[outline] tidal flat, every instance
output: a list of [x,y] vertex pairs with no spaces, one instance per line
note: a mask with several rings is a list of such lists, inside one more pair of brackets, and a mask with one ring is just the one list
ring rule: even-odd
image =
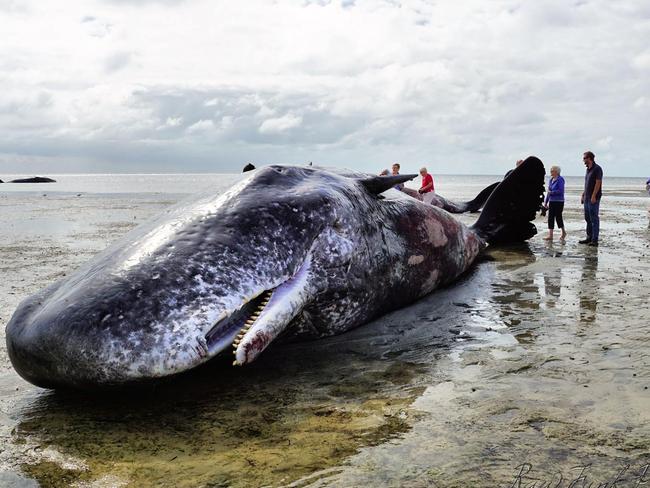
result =
[[[609,182],[601,208],[601,247],[580,246],[584,225],[577,186],[569,187],[565,216],[569,235],[566,244],[544,242],[545,219],[537,217],[538,235],[523,245],[492,249],[457,283],[348,333],[320,341],[274,345],[250,366],[234,369],[228,356],[200,369],[157,385],[102,394],[59,392],[37,388],[22,380],[9,364],[3,330],[20,300],[72,271],[136,225],[185,197],[179,193],[90,193],[28,191],[0,193],[0,320],[0,486],[87,487],[279,487],[450,487],[571,486],[606,486],[619,479],[617,486],[650,485],[650,346],[648,315],[650,296],[650,232],[647,213],[650,201],[639,182],[639,190]],[[476,216],[462,215],[463,222],[472,223]]]

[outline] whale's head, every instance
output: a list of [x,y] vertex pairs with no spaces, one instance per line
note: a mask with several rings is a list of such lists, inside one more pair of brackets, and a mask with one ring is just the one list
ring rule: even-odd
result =
[[315,168],[271,166],[253,172],[220,196],[208,195],[175,207],[133,231],[64,280],[23,301],[6,327],[8,354],[16,370],[27,380],[39,386],[80,388],[115,385],[163,377],[191,369],[226,351],[238,366],[253,361],[272,341],[285,332],[290,323],[313,298],[322,292],[329,275],[355,272],[348,265],[363,245],[362,229],[366,218],[362,214],[377,201],[377,195],[399,181],[354,175],[346,176]]

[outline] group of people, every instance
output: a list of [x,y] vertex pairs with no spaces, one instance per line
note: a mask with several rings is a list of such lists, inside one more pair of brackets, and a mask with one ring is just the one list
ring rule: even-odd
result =
[[[422,178],[421,187],[417,190],[418,194],[422,196],[422,200],[426,203],[430,203],[434,195],[434,183],[432,175],[428,171],[426,167],[422,167],[419,172]],[[400,174],[399,172],[401,168],[400,163],[393,163],[390,173],[386,168],[378,175],[383,176],[391,175],[396,176]],[[404,191],[404,184],[400,183],[393,188]]]
[[[584,187],[581,197],[586,225],[586,237],[577,242],[597,248],[599,240],[599,210],[602,193],[602,185],[603,173],[602,169],[595,161],[595,156],[593,152],[587,150],[583,155],[583,162],[586,168]],[[564,241],[567,235],[562,216],[565,199],[564,195],[565,189],[565,182],[559,166],[554,165],[550,169],[551,177],[548,184],[544,207],[548,212],[548,235],[543,239],[552,241],[554,236],[554,228],[556,223],[561,232],[560,241]]]
[[[584,187],[581,198],[586,224],[586,237],[577,242],[597,248],[599,240],[599,210],[602,193],[602,185],[603,173],[602,169],[595,161],[595,156],[593,152],[587,150],[583,155],[583,162],[586,168]],[[561,174],[561,168],[554,164],[550,169],[550,177],[545,200],[543,206],[548,215],[548,235],[543,239],[553,241],[555,225],[561,230],[560,241],[564,242],[567,235],[562,215],[565,201],[565,181]],[[434,196],[434,183],[432,175],[428,173],[427,168],[423,167],[419,170],[422,177],[421,186],[418,191],[425,203],[430,203]],[[379,176],[399,175],[400,163],[393,163],[390,172],[386,169],[381,172]],[[399,190],[404,191],[404,183],[394,186]],[[523,159],[516,162],[517,167],[522,164]],[[650,194],[650,178],[647,187]],[[507,176],[514,170],[510,170],[505,176]]]

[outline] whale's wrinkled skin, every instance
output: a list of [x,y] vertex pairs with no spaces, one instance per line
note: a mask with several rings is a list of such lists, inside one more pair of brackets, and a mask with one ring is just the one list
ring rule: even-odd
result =
[[240,365],[253,361],[278,336],[314,338],[340,333],[416,300],[465,272],[487,242],[444,210],[417,201],[396,190],[381,188],[382,183],[355,173],[306,167],[270,166],[246,174],[241,181],[221,196],[208,195],[172,208],[154,220],[140,226],[64,280],[23,301],[8,324],[6,333],[9,355],[16,370],[27,380],[39,386],[84,388],[108,386],[163,377],[191,369],[226,351]]

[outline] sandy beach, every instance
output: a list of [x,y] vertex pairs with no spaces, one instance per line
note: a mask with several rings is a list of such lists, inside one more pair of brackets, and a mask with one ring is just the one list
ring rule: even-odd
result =
[[[620,479],[616,486],[635,486],[636,481],[650,483],[650,346],[647,314],[650,297],[650,232],[647,213],[650,203],[640,178],[638,187],[607,180],[601,210],[601,245],[597,249],[580,245],[584,227],[577,184],[569,184],[565,216],[569,235],[566,243],[544,241],[546,219],[537,218],[539,233],[526,245],[491,249],[460,281],[409,306],[343,335],[320,341],[271,347],[251,367],[231,368],[228,361],[216,361],[197,371],[155,387],[106,395],[56,392],[37,388],[22,380],[12,368],[5,350],[4,327],[22,299],[69,273],[138,224],[185,197],[183,191],[104,193],[48,190],[46,186],[19,192],[0,189],[0,348],[0,486],[168,487],[231,486],[349,487],[354,486],[419,487],[572,486],[597,486]],[[446,197],[463,199],[475,191],[456,185]],[[460,219],[469,224],[476,216],[464,215]]]

